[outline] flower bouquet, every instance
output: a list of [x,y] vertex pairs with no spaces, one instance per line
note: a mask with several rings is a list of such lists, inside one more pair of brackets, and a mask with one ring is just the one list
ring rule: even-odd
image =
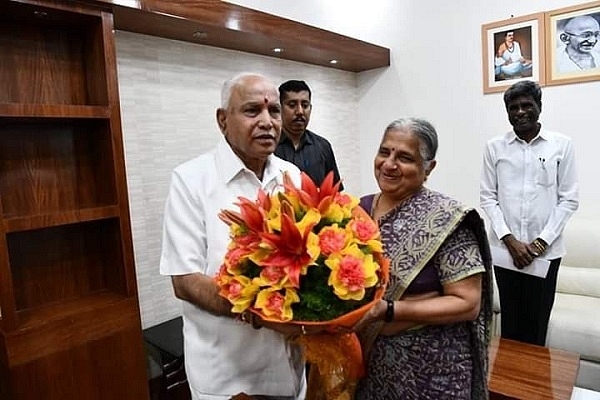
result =
[[223,210],[218,216],[230,226],[231,240],[223,263],[215,279],[220,288],[220,295],[229,300],[235,313],[251,312],[270,322],[300,325],[305,333],[305,327],[317,326],[328,332],[314,335],[302,335],[296,339],[304,348],[307,361],[318,368],[320,375],[336,375],[334,388],[320,388],[332,393],[325,398],[339,398],[338,394],[352,381],[356,382],[362,372],[362,356],[357,338],[349,329],[368,311],[372,304],[382,298],[388,278],[389,262],[382,256],[382,245],[377,225],[360,206],[357,198],[339,191],[339,184],[333,184],[333,173],[329,174],[319,188],[303,173],[301,188],[295,187],[288,175],[284,176],[283,190],[272,194],[260,190],[256,201],[241,197],[237,205],[240,211]]

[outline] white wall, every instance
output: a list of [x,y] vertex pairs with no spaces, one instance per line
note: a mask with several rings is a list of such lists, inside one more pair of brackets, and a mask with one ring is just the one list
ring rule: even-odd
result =
[[[358,78],[359,130],[361,138],[361,187],[364,192],[377,190],[372,174],[372,159],[383,129],[388,122],[400,115],[413,115],[428,118],[436,125],[440,138],[438,165],[430,180],[430,186],[454,196],[471,205],[478,205],[478,189],[482,147],[487,139],[510,129],[505,113],[501,94],[482,95],[481,24],[577,4],[570,0],[518,1],[465,0],[452,2],[441,0],[376,0],[365,2],[306,0],[300,3],[275,0],[230,0],[230,2],[268,12],[391,48],[392,64],[389,68],[360,73]],[[540,120],[545,128],[563,132],[575,140],[580,182],[580,208],[573,218],[590,224],[600,222],[600,188],[596,163],[600,137],[600,81],[587,83],[549,87],[543,89],[543,108]]]

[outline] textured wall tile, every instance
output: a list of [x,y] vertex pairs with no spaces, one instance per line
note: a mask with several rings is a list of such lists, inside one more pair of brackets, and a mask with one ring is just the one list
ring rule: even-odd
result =
[[332,144],[348,193],[360,193],[359,152],[356,147],[358,142],[358,114],[355,73],[346,72],[267,57],[118,31],[116,35],[118,72],[131,218],[142,322],[145,328],[180,315],[182,304],[174,297],[169,277],[159,276],[159,265],[163,211],[171,172],[178,164],[208,150],[215,145],[220,135],[215,118],[215,112],[220,103],[220,89],[223,81],[238,73],[246,71],[262,73],[278,84],[286,79],[305,79],[313,92],[313,110],[309,128],[329,139]]

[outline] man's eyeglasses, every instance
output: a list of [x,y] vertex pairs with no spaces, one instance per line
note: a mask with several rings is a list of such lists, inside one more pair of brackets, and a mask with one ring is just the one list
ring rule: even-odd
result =
[[579,37],[585,39],[589,39],[593,37],[598,38],[600,37],[600,31],[594,31],[596,32],[590,31],[586,31],[582,33],[578,34],[576,34],[564,31],[567,33],[567,34],[572,36]]

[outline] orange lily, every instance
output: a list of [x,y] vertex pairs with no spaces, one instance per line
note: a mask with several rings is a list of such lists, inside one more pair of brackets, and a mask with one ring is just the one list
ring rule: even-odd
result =
[[229,210],[223,210],[218,214],[219,218],[229,225],[235,224],[246,227],[249,231],[260,232],[266,231],[268,227],[265,221],[265,212],[262,207],[261,202],[270,204],[270,200],[267,195],[263,193],[263,196],[259,197],[259,201],[253,202],[246,198],[242,197],[238,198],[239,202],[234,204],[240,208],[240,213]]
[[293,182],[287,173],[284,176],[284,186],[286,193],[290,193],[296,196],[308,207],[318,209],[322,214],[329,208],[330,204],[334,202],[335,197],[339,192],[340,182],[333,184],[333,172],[329,172],[319,188],[308,175],[303,172],[301,174],[301,189],[295,187]]
[[[319,218],[318,213],[307,213],[302,220],[297,225],[289,214],[281,212],[281,231],[279,234],[275,233],[266,232],[261,235],[263,241],[267,243],[273,250],[268,256],[261,260],[261,266],[267,266],[284,267],[289,277],[291,284],[295,287],[300,287],[300,275],[305,274],[309,265],[314,264],[320,253],[318,236],[311,231],[314,226],[318,221],[315,217]],[[304,227],[303,232],[299,230]]]

